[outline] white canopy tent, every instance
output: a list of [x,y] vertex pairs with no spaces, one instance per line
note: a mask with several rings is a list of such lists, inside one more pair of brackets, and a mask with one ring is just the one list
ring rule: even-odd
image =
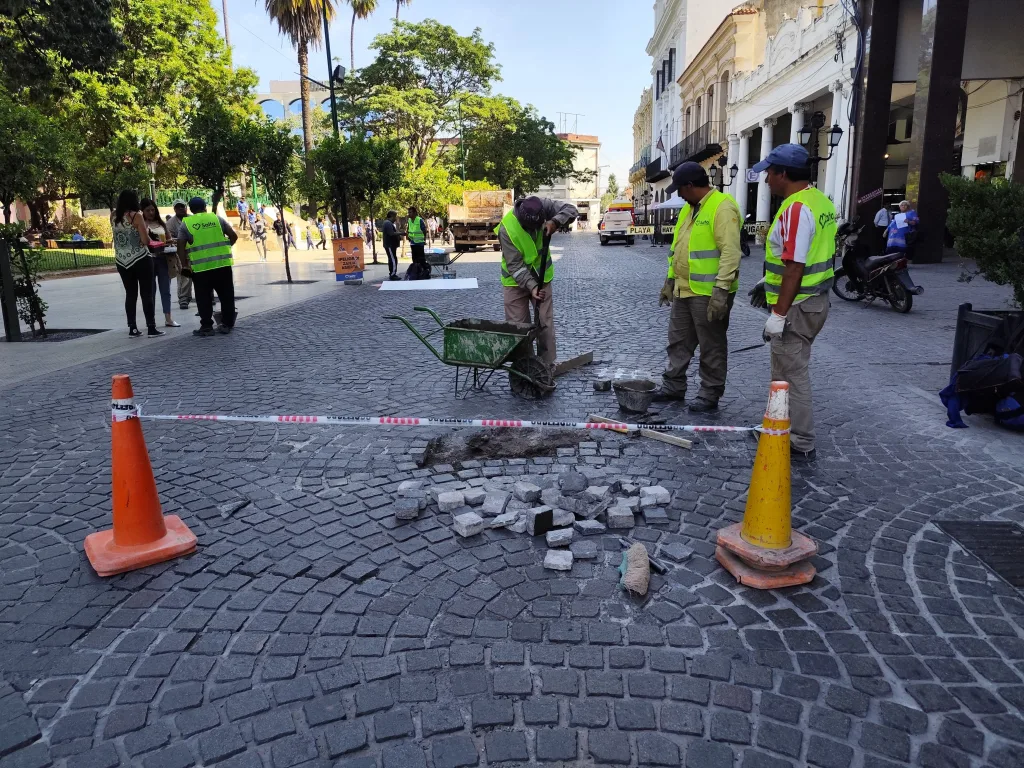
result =
[[666,201],[657,204],[651,207],[651,210],[657,211],[658,210],[680,210],[685,205],[685,201],[681,197],[674,195],[673,197]]

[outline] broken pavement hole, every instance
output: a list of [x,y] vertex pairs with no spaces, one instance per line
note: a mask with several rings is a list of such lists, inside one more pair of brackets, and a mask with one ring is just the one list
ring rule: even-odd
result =
[[510,458],[529,458],[541,456],[556,456],[558,448],[575,448],[580,443],[594,440],[594,435],[581,430],[556,430],[500,428],[477,432],[461,431],[442,437],[432,439],[427,446],[425,465],[453,464],[469,460],[480,460]]

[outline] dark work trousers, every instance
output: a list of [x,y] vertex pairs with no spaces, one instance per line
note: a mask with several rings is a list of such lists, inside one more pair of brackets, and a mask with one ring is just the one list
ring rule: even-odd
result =
[[425,243],[410,243],[411,252],[411,256],[413,263],[426,264],[425,249]]
[[387,256],[390,277],[398,274],[398,265],[397,248],[395,244],[385,244],[383,246]]
[[213,296],[215,291],[220,302],[222,324],[230,328],[234,326],[236,317],[232,267],[226,266],[206,271],[194,273],[193,282],[200,319],[202,328],[212,328],[214,323],[213,318]]
[[126,292],[125,307],[127,321],[129,328],[137,328],[136,316],[137,302],[141,293],[143,310],[148,328],[155,328],[154,301],[154,279],[152,258],[147,256],[140,259],[127,269],[117,264],[117,270],[122,280]]

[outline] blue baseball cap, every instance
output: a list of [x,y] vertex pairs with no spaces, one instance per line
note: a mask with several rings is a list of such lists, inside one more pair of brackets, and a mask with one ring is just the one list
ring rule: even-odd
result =
[[810,164],[810,156],[806,149],[796,144],[789,143],[773,148],[766,157],[753,166],[752,170],[758,173],[765,171],[772,165],[794,168],[807,168]]
[[197,213],[206,209],[206,201],[202,197],[197,196],[190,198],[188,205],[189,208],[192,213]]

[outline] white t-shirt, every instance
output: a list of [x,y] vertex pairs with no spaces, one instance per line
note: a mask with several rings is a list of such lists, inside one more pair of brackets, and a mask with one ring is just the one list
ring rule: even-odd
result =
[[795,261],[806,265],[807,256],[816,232],[816,221],[810,208],[798,201],[785,210],[768,237],[772,252],[783,261]]
[[888,227],[890,220],[890,215],[888,210],[884,208],[880,208],[878,212],[875,214],[874,221],[874,225],[877,227]]

